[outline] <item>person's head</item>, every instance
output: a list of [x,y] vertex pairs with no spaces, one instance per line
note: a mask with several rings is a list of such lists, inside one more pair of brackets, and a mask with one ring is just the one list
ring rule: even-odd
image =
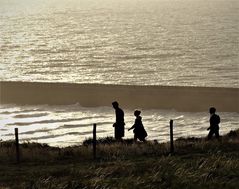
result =
[[211,114],[214,114],[216,112],[216,108],[215,107],[211,107],[209,110],[210,115]]
[[116,109],[120,106],[119,105],[117,101],[113,101],[115,102],[112,102],[112,105],[114,109]]
[[141,112],[142,111],[136,110],[135,109],[134,114],[135,116],[139,116]]

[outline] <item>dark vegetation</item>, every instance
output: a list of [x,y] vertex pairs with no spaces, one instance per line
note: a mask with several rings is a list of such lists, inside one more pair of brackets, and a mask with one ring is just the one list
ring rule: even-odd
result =
[[20,145],[21,159],[21,163],[17,164],[15,154],[15,145],[13,141],[4,142],[0,142],[0,188],[20,189],[24,188],[29,189],[61,189],[112,188],[132,189],[141,188],[181,188],[185,189],[189,188],[198,189],[204,188],[217,189],[238,188],[239,184],[239,130],[228,133],[219,140],[206,141],[204,138],[191,138],[185,139],[181,138],[175,141],[175,154],[170,154],[169,143],[157,143],[157,141],[150,141],[146,143],[134,143],[133,140],[125,140],[121,142],[117,142],[111,138],[105,138],[97,140],[97,158],[93,161],[92,140],[87,140],[80,146],[75,146],[63,148],[51,147],[45,144],[31,143],[25,143]]

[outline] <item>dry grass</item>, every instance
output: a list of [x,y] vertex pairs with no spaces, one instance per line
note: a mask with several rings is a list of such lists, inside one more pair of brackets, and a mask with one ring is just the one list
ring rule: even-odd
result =
[[145,143],[132,143],[132,141],[116,142],[111,139],[102,139],[97,145],[97,160],[92,160],[92,147],[91,142],[87,141],[86,145],[63,148],[54,148],[46,145],[34,143],[21,144],[21,164],[15,164],[15,154],[14,143],[10,142],[0,142],[0,187],[6,187],[19,189],[23,188],[30,189],[47,189],[108,188],[128,188],[132,189],[141,188],[196,188],[218,188],[237,188],[239,184],[239,129],[235,132],[222,137],[221,141],[206,141],[203,139],[180,139],[175,142],[175,154],[169,154],[169,143],[159,144],[153,141]]

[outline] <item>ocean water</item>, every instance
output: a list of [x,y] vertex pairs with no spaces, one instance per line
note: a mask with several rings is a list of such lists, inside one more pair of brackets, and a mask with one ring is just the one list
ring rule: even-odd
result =
[[[94,0],[0,0],[0,81],[13,81],[85,83],[144,85],[197,86],[239,88],[239,0],[233,0]],[[57,146],[65,146],[79,144],[86,138],[91,137],[93,123],[97,123],[98,137],[113,136],[114,110],[110,107],[102,107],[86,108],[78,104],[63,106],[33,105],[0,104],[0,140],[9,140],[14,138],[14,128],[19,127],[20,141],[31,141],[42,142]],[[148,139],[155,139],[161,142],[169,140],[169,120],[173,119],[175,123],[175,137],[198,136],[206,136],[209,117],[208,112],[179,112],[172,110],[150,109],[142,109],[142,116],[144,125],[149,134]],[[231,130],[239,128],[239,113],[219,112],[222,119],[221,128],[221,134],[225,134]],[[127,129],[134,123],[133,109],[125,109]],[[126,138],[134,137],[131,132],[126,131]]]
[[233,0],[98,0],[0,0],[0,80],[31,81],[45,81],[83,83],[101,83],[139,85],[164,85],[238,87],[239,61],[239,0]]
[[[114,136],[114,129],[112,126],[115,120],[114,110],[110,107],[103,107],[87,108],[83,107],[78,104],[73,105],[63,106],[50,106],[46,105],[30,106],[1,105],[0,110],[0,139],[5,140],[10,140],[14,139],[14,128],[19,128],[19,137],[21,142],[34,142],[47,143],[53,146],[62,146],[79,145],[86,139],[92,137],[93,125],[95,122],[97,125],[97,137]],[[179,112],[171,110],[163,110],[154,109],[150,110],[142,110],[143,123],[148,135],[147,139],[162,142],[169,141],[169,123],[170,119],[174,119],[174,135],[175,139],[181,137],[206,137],[208,133],[207,129],[209,126],[209,114],[205,112],[192,113],[188,112]],[[220,134],[225,134],[232,130],[239,128],[238,113],[219,112],[221,119]],[[126,125],[125,134],[125,138],[133,138],[133,132],[126,130],[134,124],[135,118],[131,109],[124,109],[125,113],[125,121]]]

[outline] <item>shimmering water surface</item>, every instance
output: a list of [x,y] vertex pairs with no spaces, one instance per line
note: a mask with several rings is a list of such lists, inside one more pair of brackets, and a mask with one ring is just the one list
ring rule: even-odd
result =
[[[50,144],[56,146],[66,146],[79,144],[86,138],[92,137],[93,123],[97,123],[97,136],[99,137],[114,136],[114,128],[112,127],[114,120],[114,110],[110,107],[84,108],[77,104],[76,105],[62,106],[28,106],[2,105],[0,109],[0,138],[5,140],[14,139],[14,128],[19,127],[20,141],[32,141]],[[142,110],[143,123],[148,133],[148,139],[151,140],[155,139],[161,142],[169,141],[169,120],[174,119],[174,132],[175,138],[182,137],[193,136],[197,137],[202,136],[206,136],[209,131],[205,130],[209,127],[209,116],[207,112],[194,113],[159,110]],[[225,134],[231,130],[238,128],[239,121],[238,118],[238,113],[219,113],[222,120],[220,133]],[[125,138],[133,138],[133,131],[128,132],[127,129],[133,125],[135,118],[133,114],[133,110],[125,109],[125,121],[126,123]]]
[[97,83],[153,85],[178,85],[238,87],[239,63],[239,0],[233,0],[33,0],[0,0],[0,80],[32,81],[57,81],[87,83]]
[[[233,0],[33,0],[0,0],[0,80],[21,81],[65,82],[76,83],[94,83],[140,85],[167,85],[196,86],[239,87],[239,0]],[[38,106],[0,105],[0,139],[6,140],[13,139],[13,132],[15,127],[19,128],[21,141],[31,141],[44,142],[58,146],[66,146],[80,143],[86,138],[91,136],[93,122],[97,124],[98,136],[113,136],[114,110],[110,107],[84,108],[77,104],[66,106]],[[149,135],[148,139],[155,139],[162,141],[168,141],[169,119],[175,119],[175,136],[206,136],[209,116],[207,112],[192,113],[188,112],[176,112],[172,110],[142,110],[143,122]],[[219,112],[222,119],[221,132],[223,134],[239,127],[238,113]],[[126,109],[126,127],[129,128],[134,122],[133,110]],[[132,132],[126,132],[126,138],[134,137]]]

